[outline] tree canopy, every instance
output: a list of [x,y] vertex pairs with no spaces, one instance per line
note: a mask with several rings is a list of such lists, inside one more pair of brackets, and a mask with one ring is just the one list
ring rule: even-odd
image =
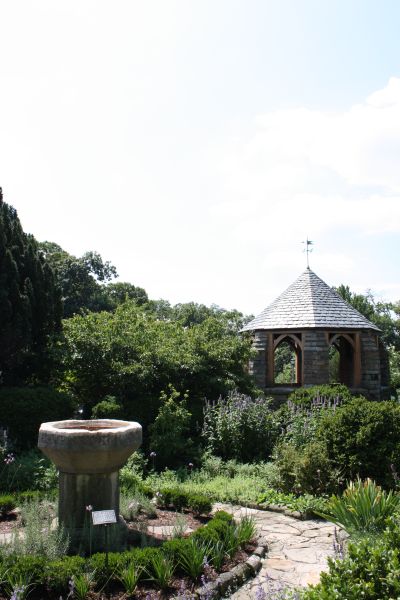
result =
[[392,347],[399,352],[400,349],[400,303],[380,302],[376,300],[370,291],[367,291],[365,295],[352,292],[348,285],[341,285],[335,289],[343,298],[370,321],[379,327],[382,332],[382,339],[385,344]]
[[59,349],[62,358],[64,386],[83,402],[88,411],[107,395],[114,395],[124,407],[127,417],[147,423],[154,419],[159,405],[160,394],[172,384],[179,393],[189,391],[190,400],[197,406],[205,397],[214,398],[236,388],[249,391],[253,385],[246,371],[250,350],[249,338],[239,336],[231,321],[231,313],[222,312],[207,317],[200,323],[196,323],[189,327],[176,320],[164,320],[132,301],[126,301],[113,312],[89,313],[85,315],[77,315],[64,321],[64,336]]
[[15,209],[3,201],[2,191],[0,187],[0,372],[2,383],[13,384],[32,379],[42,379],[44,375],[44,367],[43,354],[46,350],[50,334],[60,329],[62,311],[60,290],[55,281],[53,271],[39,250],[38,244],[32,235],[27,235],[23,230]]
[[63,317],[68,318],[83,312],[99,312],[103,310],[111,311],[127,299],[134,300],[140,305],[148,301],[148,296],[144,289],[127,282],[111,282],[117,275],[116,267],[109,261],[104,261],[100,254],[94,251],[88,251],[80,257],[76,257],[63,250],[57,243],[45,241],[39,244],[40,249],[46,259],[53,268],[57,282],[62,291],[63,305]]

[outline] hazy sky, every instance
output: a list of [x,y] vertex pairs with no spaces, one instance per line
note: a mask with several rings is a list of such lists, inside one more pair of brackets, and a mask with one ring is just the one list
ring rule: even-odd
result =
[[17,209],[24,228],[39,240],[52,240],[74,255],[95,249],[116,265],[121,279],[144,287],[152,298],[164,297],[172,302],[196,301],[257,314],[303,271],[306,265],[301,242],[307,236],[316,242],[309,264],[330,285],[345,283],[358,292],[370,288],[380,299],[400,299],[400,2],[396,0],[125,0],[0,0],[0,181],[6,201]]

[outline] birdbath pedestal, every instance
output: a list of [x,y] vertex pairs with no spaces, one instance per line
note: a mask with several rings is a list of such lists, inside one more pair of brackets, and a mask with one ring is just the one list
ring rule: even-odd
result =
[[139,423],[110,419],[99,419],[97,420],[71,420],[43,423],[39,431],[38,446],[44,454],[54,462],[59,471],[59,523],[67,529],[74,546],[79,539],[91,516],[87,510],[114,510],[119,520],[119,469],[124,465],[131,454],[142,444],[142,428]]

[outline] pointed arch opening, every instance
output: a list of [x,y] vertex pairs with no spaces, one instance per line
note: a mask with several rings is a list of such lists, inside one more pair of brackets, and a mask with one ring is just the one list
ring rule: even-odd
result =
[[355,380],[355,355],[354,340],[350,334],[339,333],[332,335],[330,338],[329,357],[329,383],[341,383],[353,388]]
[[301,385],[302,361],[302,347],[301,340],[297,335],[291,334],[283,334],[274,337],[274,385]]

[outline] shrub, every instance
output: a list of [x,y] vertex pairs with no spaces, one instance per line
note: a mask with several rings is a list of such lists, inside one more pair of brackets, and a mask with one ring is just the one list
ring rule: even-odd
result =
[[46,557],[42,556],[18,556],[13,554],[8,556],[3,556],[3,566],[9,576],[14,580],[28,580],[40,584],[44,584],[44,571],[47,561]]
[[234,459],[244,462],[267,459],[271,453],[279,432],[278,423],[270,406],[270,402],[264,398],[253,399],[237,392],[233,392],[225,399],[221,398],[215,403],[207,402],[204,411],[204,422],[202,436],[211,452],[225,459]]
[[74,412],[75,404],[71,396],[48,387],[28,387],[20,388],[2,387],[0,391],[0,426],[7,428],[10,436],[15,446],[21,449],[27,449],[36,447],[39,428],[42,422],[60,420],[70,418]]
[[31,450],[13,457],[12,461],[4,467],[4,471],[1,475],[1,480],[0,484],[2,489],[10,491],[30,490],[41,489],[49,489],[57,484],[57,475],[55,467],[50,465],[49,460],[43,456],[43,454],[36,450]]
[[201,543],[207,544],[210,543],[214,544],[221,541],[219,533],[215,530],[204,526],[197,529],[193,535],[193,538],[197,540]]
[[309,408],[312,406],[320,406],[325,408],[329,408],[336,405],[341,405],[350,401],[353,397],[349,389],[344,384],[326,384],[309,387],[307,388],[303,387],[296,390],[290,394],[288,400],[293,404]]
[[79,556],[66,556],[61,559],[55,560],[47,563],[44,568],[43,579],[48,589],[56,594],[62,594],[68,590],[68,583],[72,577],[76,577],[80,575],[84,569],[85,565],[85,559]]
[[163,543],[162,547],[163,551],[171,558],[174,563],[178,565],[180,553],[185,551],[185,549],[188,543],[188,538],[176,538],[167,541]]
[[123,415],[123,409],[121,405],[117,401],[116,397],[112,396],[106,396],[105,398],[94,406],[92,410],[91,417],[93,419],[121,419]]
[[170,502],[177,511],[181,511],[184,509],[182,508],[187,508],[189,504],[189,494],[186,492],[177,489],[170,492]]
[[302,448],[298,448],[294,445],[290,443],[282,443],[275,448],[275,463],[277,470],[277,483],[280,489],[284,492],[289,493],[293,491],[298,494],[302,493],[319,494],[330,493],[338,489],[340,482],[340,473],[334,467],[328,456],[327,449],[323,442],[311,442]]
[[6,514],[13,510],[15,507],[16,509],[16,504],[15,497],[11,495],[0,495],[0,514]]
[[170,385],[169,392],[169,396],[163,391],[160,396],[161,406],[154,423],[149,427],[150,437],[150,446],[157,455],[157,462],[160,467],[170,466],[175,466],[179,464],[186,464],[187,460],[190,456],[193,445],[192,441],[189,436],[191,419],[191,414],[186,408],[188,397],[186,393],[182,399],[180,394]]
[[398,509],[400,504],[400,497],[391,491],[387,493],[368,478],[365,482],[359,479],[355,482],[351,482],[341,497],[333,496],[330,501],[327,507],[327,514],[320,513],[322,516],[339,525],[352,535],[356,534],[375,533],[382,531],[385,529],[387,519],[393,515]]
[[190,494],[188,500],[188,505],[190,509],[194,512],[199,515],[204,514],[209,514],[212,508],[212,503],[208,497],[200,494]]
[[363,479],[370,478],[375,480],[379,485],[390,488],[393,484],[392,464],[397,472],[400,467],[400,405],[394,402],[375,402],[360,398],[355,398],[335,411],[323,416],[318,427],[317,436],[326,446],[329,458],[334,466],[340,466],[344,479],[353,480],[358,476]]
[[213,521],[217,520],[224,521],[228,523],[231,523],[233,520],[233,516],[229,513],[225,511],[221,510],[218,510],[214,515]]

